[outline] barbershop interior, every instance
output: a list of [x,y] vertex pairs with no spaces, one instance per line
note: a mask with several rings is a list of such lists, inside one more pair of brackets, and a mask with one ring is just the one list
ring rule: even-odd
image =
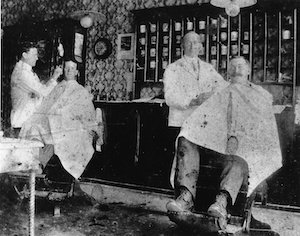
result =
[[199,235],[300,236],[300,26],[300,1],[295,0],[46,0],[2,0],[1,5],[1,84],[0,161],[0,236],[44,236],[181,235]]

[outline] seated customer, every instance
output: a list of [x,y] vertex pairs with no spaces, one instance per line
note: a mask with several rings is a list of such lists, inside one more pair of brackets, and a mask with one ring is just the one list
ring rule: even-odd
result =
[[[200,162],[199,147],[203,147],[214,151],[220,153],[226,164],[221,175],[221,180],[219,188],[219,193],[216,197],[215,203],[208,208],[208,213],[213,216],[220,218],[227,219],[228,214],[227,210],[234,204],[239,191],[243,185],[247,185],[248,189],[247,196],[253,193],[255,188],[264,180],[282,166],[282,160],[280,146],[276,123],[272,105],[273,99],[271,95],[261,87],[248,81],[248,77],[250,70],[249,63],[242,57],[232,58],[229,64],[229,68],[230,84],[222,90],[215,93],[192,113],[185,121],[182,126],[181,131],[178,137],[184,145],[177,150],[177,156],[173,164],[173,168],[171,176],[171,181],[178,194],[176,200],[170,201],[167,205],[168,211],[192,211],[196,194],[196,186],[199,173]],[[269,227],[265,225],[261,224],[254,227]],[[198,196],[200,202],[202,196]]]
[[[78,73],[76,62],[70,60],[65,62],[64,71],[64,80],[58,84],[44,100],[40,107],[22,127],[20,134],[20,138],[35,140],[39,140],[44,143],[44,147],[40,153],[40,162],[44,167],[54,154],[58,157],[64,169],[68,172],[75,178],[79,178],[94,153],[94,149],[92,144],[95,134],[100,133],[96,118],[95,109],[92,100],[92,95],[81,85],[75,80]],[[102,141],[100,138],[98,142]]]

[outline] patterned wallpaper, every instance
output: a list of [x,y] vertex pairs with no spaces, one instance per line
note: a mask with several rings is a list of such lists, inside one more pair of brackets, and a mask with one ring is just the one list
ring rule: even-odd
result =
[[[111,100],[126,100],[131,98],[129,94],[133,89],[133,68],[134,70],[133,60],[117,60],[117,38],[119,33],[133,33],[134,30],[132,10],[158,7],[193,4],[208,2],[210,0],[20,0],[16,1],[12,0],[1,0],[1,21],[2,27],[19,23],[27,19],[35,19],[40,21],[61,18],[65,18],[70,13],[79,10],[91,10],[100,12],[104,14],[105,18],[103,22],[96,22],[93,26],[88,29],[88,33],[86,69],[86,86],[89,91],[94,94],[95,99],[99,98]],[[96,59],[94,55],[93,48],[95,41],[101,37],[109,39],[113,45],[113,53],[106,59]],[[275,86],[271,87],[265,86],[275,97],[276,103],[281,104],[290,103],[292,91],[289,87],[284,88],[280,86]],[[149,85],[141,89],[140,97],[145,97],[159,95],[162,91],[162,86],[154,86]]]
[[[20,0],[16,1],[12,0],[1,0],[1,21],[2,27],[19,23],[27,19],[35,19],[40,21],[60,18],[64,18],[71,12],[78,10],[91,10],[101,12],[106,16],[104,22],[96,22],[93,26],[88,29],[87,55],[86,66],[86,86],[89,91],[93,93],[95,98],[103,98],[111,100],[125,100],[130,98],[129,94],[132,90],[133,76],[133,60],[118,60],[116,51],[118,34],[123,33],[134,33],[133,16],[130,10],[179,5],[194,4],[203,2],[207,2],[210,0]],[[106,59],[96,59],[93,52],[93,45],[98,37],[104,37],[110,40],[113,45],[113,53]],[[161,87],[146,87],[140,92],[143,97],[156,95],[161,93]]]

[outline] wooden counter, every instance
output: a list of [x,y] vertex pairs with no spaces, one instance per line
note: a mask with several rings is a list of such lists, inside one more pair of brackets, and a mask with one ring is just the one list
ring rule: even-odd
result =
[[[138,102],[122,102],[98,101],[94,102],[95,106],[102,109],[106,122],[106,133],[105,144],[101,153],[96,153],[83,176],[84,177],[93,178],[115,182],[121,184],[131,184],[144,187],[170,191],[172,189],[169,182],[169,176],[174,153],[174,145],[177,134],[177,132],[167,127],[168,107],[163,100],[147,101],[142,100]],[[283,161],[284,167],[267,180],[268,188],[264,189],[266,193],[264,197],[266,201],[274,204],[295,205],[300,206],[300,188],[300,184],[299,157],[294,153],[293,144],[293,137],[294,131],[293,118],[294,115],[292,107],[286,107],[282,113],[276,116],[280,138],[281,146],[283,153]],[[200,173],[206,178],[200,183],[208,183],[207,178],[216,173],[208,169]],[[205,161],[201,160],[202,165]],[[210,183],[218,183],[214,181]]]

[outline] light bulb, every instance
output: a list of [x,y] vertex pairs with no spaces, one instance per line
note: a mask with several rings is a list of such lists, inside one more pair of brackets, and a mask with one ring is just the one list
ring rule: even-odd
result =
[[225,10],[226,14],[232,17],[233,17],[237,16],[240,12],[240,8],[239,5],[236,4],[232,2],[226,6]]
[[91,27],[93,23],[93,18],[92,20],[91,16],[87,15],[83,17],[82,17],[80,21],[81,26],[85,28],[87,28]]
[[64,49],[62,44],[60,42],[57,48],[58,52],[60,57],[63,57],[64,53]]

